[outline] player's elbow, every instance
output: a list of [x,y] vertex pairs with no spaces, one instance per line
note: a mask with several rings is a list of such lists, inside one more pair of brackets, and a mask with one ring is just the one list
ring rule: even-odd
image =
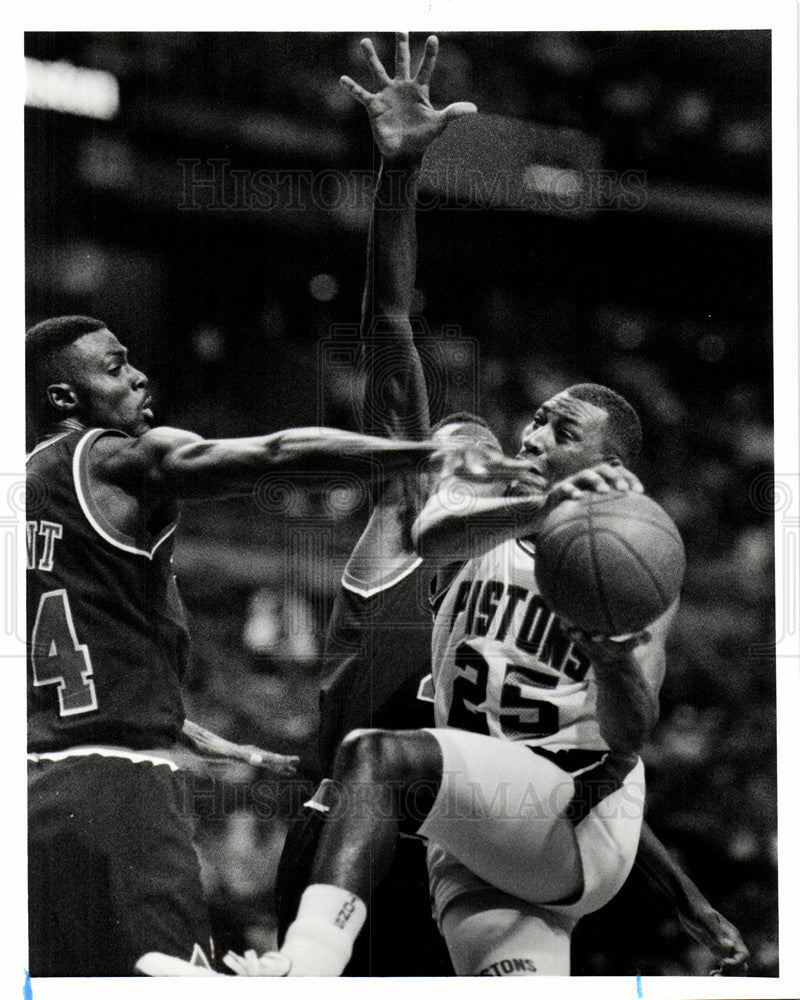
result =
[[646,732],[638,731],[630,727],[622,728],[616,727],[609,729],[601,726],[601,735],[611,751],[618,754],[626,756],[639,753],[646,740]]

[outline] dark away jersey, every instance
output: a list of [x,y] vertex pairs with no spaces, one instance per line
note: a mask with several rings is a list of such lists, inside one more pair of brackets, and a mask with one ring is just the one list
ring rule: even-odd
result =
[[174,521],[153,526],[153,533],[134,538],[124,535],[111,525],[89,491],[87,454],[98,437],[122,432],[99,429],[67,432],[40,443],[28,457],[27,568],[28,698],[28,748],[30,752],[58,751],[82,744],[111,744],[141,749],[167,746],[175,740],[184,720],[180,683],[188,654],[188,637],[184,611],[171,567]]
[[392,729],[419,728],[433,725],[432,703],[417,697],[423,680],[430,673],[431,619],[428,597],[430,573],[420,567],[421,559],[403,576],[374,591],[364,592],[344,579],[336,596],[325,644],[320,708],[321,714],[319,745],[323,769],[329,769],[339,743],[353,728],[376,727]]

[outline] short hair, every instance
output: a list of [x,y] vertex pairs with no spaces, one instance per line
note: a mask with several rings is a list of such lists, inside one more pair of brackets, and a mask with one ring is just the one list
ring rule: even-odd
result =
[[458,411],[442,418],[431,427],[431,434],[433,434],[445,426],[456,424],[475,424],[491,431],[491,428],[486,419],[481,416],[465,411]]
[[88,316],[76,315],[51,318],[36,324],[26,332],[25,341],[26,385],[26,407],[36,435],[41,436],[53,422],[55,415],[47,396],[47,387],[71,375],[63,366],[63,349],[84,335],[107,327],[103,321]]
[[638,455],[642,444],[642,429],[638,415],[630,403],[614,390],[596,383],[582,383],[567,388],[564,392],[575,398],[603,409],[608,415],[609,419],[605,431],[606,444],[611,447],[622,462],[627,465],[632,463]]

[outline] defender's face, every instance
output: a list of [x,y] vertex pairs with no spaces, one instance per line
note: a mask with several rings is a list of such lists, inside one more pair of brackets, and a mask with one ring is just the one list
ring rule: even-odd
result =
[[127,351],[110,330],[103,329],[83,335],[70,346],[70,364],[74,373],[70,380],[78,398],[81,419],[89,426],[120,429],[134,436],[140,436],[150,428],[153,419],[152,402],[147,389],[148,383],[147,377],[129,363]]
[[582,470],[609,460],[605,442],[605,429],[609,418],[606,411],[590,403],[572,397],[566,392],[562,392],[546,402],[538,409],[533,419],[523,432],[518,457],[531,463],[534,475],[541,480],[541,489],[546,490],[556,483]]
[[[469,422],[458,422],[450,424],[445,424],[433,433],[432,440],[442,445],[454,440],[460,440],[490,453],[496,453],[496,458],[501,459],[503,455],[502,448],[492,432],[481,425]],[[460,461],[461,455],[447,455],[443,460],[440,469],[435,473],[420,477],[420,488],[427,497],[433,494],[441,483],[453,474]]]
[[[499,443],[491,431],[479,424],[464,422],[442,425],[432,436],[432,440],[442,444],[454,440],[463,440],[496,455],[498,459],[502,458],[502,450]],[[443,477],[451,473],[453,463],[457,463],[459,458],[455,457],[451,460],[446,459],[443,464],[441,475]]]

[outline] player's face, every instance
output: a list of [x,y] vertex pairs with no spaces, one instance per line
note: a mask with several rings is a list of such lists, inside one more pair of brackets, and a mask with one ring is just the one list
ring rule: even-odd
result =
[[[461,422],[460,423],[446,424],[439,428],[432,436],[432,440],[443,443],[453,440],[462,440],[490,453],[496,453],[497,458],[502,458],[502,450],[500,444],[489,429],[475,423]],[[455,456],[450,460],[444,460],[441,472],[442,477],[451,474],[453,463],[457,464],[459,457]]]
[[[432,440],[442,444],[454,440],[462,440],[467,443],[490,453],[496,452],[497,458],[502,458],[502,449],[499,443],[491,431],[481,425],[469,422],[458,422],[451,424],[445,424],[433,433]],[[441,481],[453,474],[454,469],[459,463],[461,455],[455,454],[451,456],[445,456],[438,472],[428,477],[426,484],[428,494],[433,494]]]
[[608,458],[605,442],[605,429],[608,419],[607,411],[588,402],[574,398],[564,391],[542,405],[522,434],[521,447],[517,457],[530,462],[535,476],[541,479],[541,488],[545,489],[583,469],[599,464]]
[[102,329],[83,335],[70,346],[70,364],[74,373],[69,382],[74,385],[79,404],[81,420],[88,426],[115,428],[138,437],[150,428],[153,418],[147,377],[129,363],[127,351],[110,330]]

